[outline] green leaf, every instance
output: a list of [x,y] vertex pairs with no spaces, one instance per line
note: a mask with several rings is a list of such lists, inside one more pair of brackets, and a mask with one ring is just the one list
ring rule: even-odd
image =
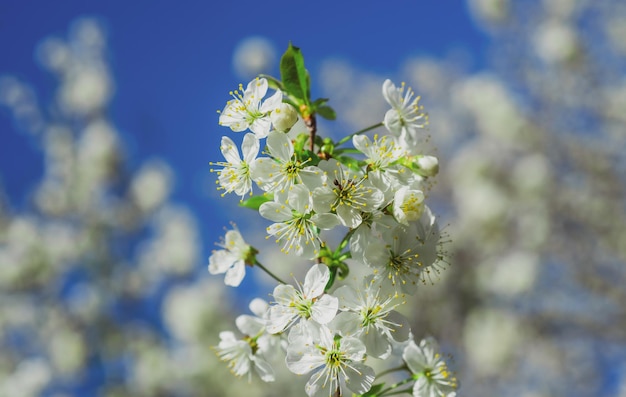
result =
[[330,107],[328,106],[321,106],[316,109],[316,110],[319,115],[324,118],[328,120],[335,120],[336,118],[336,114],[334,110]]
[[372,386],[369,391],[364,394],[361,395],[361,397],[377,397],[378,393],[382,391],[384,387],[385,383],[381,383]]
[[281,78],[286,92],[294,97],[299,99],[308,106],[310,101],[310,85],[308,81],[308,74],[304,65],[304,60],[300,49],[294,46],[290,43],[288,48],[281,58],[280,67]]
[[262,194],[264,195],[253,196],[246,200],[241,201],[239,204],[242,207],[249,208],[254,210],[258,210],[261,205],[266,202],[274,200],[273,199],[273,195],[271,194]]
[[330,98],[319,98],[312,102],[312,107],[315,108],[319,107],[323,105],[330,100],[328,99]]

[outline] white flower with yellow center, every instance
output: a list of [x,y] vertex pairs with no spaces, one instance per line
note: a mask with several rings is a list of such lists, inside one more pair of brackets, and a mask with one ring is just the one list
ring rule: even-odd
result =
[[395,192],[393,203],[393,215],[398,222],[402,224],[407,225],[411,222],[419,220],[424,210],[424,193],[420,190],[412,188],[408,186],[403,186]]
[[293,186],[297,184],[305,184],[309,189],[313,189],[322,185],[323,179],[323,173],[318,167],[312,166],[308,166],[295,158],[293,145],[287,134],[272,131],[267,138],[267,145],[268,153],[272,158],[258,158],[255,163],[254,170],[252,177],[259,187],[265,191],[281,191],[288,190]]
[[224,194],[234,192],[242,197],[252,190],[252,185],[251,168],[258,153],[260,146],[259,142],[254,134],[249,133],[244,136],[242,144],[242,150],[243,158],[241,157],[237,148],[233,141],[226,136],[222,137],[220,149],[227,162],[211,162],[210,165],[216,165],[224,168],[217,170],[211,169],[211,172],[217,172],[218,176],[219,189],[225,190]]
[[391,354],[393,342],[405,342],[410,336],[410,326],[407,319],[393,309],[400,304],[395,297],[381,293],[380,287],[372,282],[371,277],[367,277],[362,288],[356,290],[347,284],[334,291],[333,295],[339,299],[339,307],[341,311],[331,323],[331,327],[340,331],[341,335],[358,337],[367,348],[367,355],[377,358],[386,359]]
[[292,333],[298,337],[307,336],[319,336],[320,325],[328,324],[336,315],[338,308],[338,301],[336,297],[323,293],[330,278],[330,273],[328,267],[322,264],[316,264],[306,273],[304,284],[299,284],[297,289],[291,285],[281,284],[275,287],[273,294],[276,303],[270,307],[266,330],[271,333],[277,333],[284,332],[291,328],[290,340]]
[[251,370],[253,368],[264,382],[273,382],[275,379],[273,370],[270,364],[264,358],[257,354],[256,340],[246,335],[243,339],[238,339],[232,331],[223,331],[219,333],[220,339],[220,343],[215,349],[220,359],[227,362],[232,373],[237,376],[241,376],[248,375],[248,379],[251,380]]
[[377,279],[385,285],[390,286],[394,289],[399,288],[402,293],[414,294],[416,290],[418,281],[424,281],[424,272],[430,272],[429,268],[439,260],[438,247],[440,236],[438,225],[429,208],[425,206],[422,215],[418,221],[410,222],[406,225],[401,224],[392,229],[382,229],[379,238],[373,241],[365,248],[364,261],[367,265],[373,268]]
[[257,355],[261,355],[267,358],[277,357],[281,352],[283,340],[280,335],[270,334],[266,331],[266,327],[269,310],[269,304],[264,300],[260,298],[255,298],[250,302],[249,307],[253,315],[244,314],[237,317],[236,322],[237,328],[244,334],[254,338],[256,342]]
[[375,134],[373,142],[367,135],[355,135],[353,138],[353,144],[355,148],[366,155],[366,162],[371,170],[384,172],[391,167],[392,163],[398,161],[404,154],[404,150],[398,146],[395,137],[386,135],[381,137]]
[[275,237],[277,243],[282,243],[281,251],[286,253],[293,252],[297,255],[307,258],[314,258],[319,253],[320,247],[319,229],[331,229],[339,224],[337,216],[329,213],[316,214],[312,213],[311,193],[305,185],[300,184],[293,186],[288,192],[275,192],[274,201],[264,203],[258,208],[261,216],[275,222],[267,228],[268,234]]
[[383,122],[388,131],[398,138],[402,147],[413,153],[418,145],[420,130],[424,128],[428,122],[428,117],[423,111],[423,107],[419,104],[420,96],[414,97],[414,91],[409,87],[407,88],[404,83],[398,88],[388,78],[383,84],[382,91],[384,98],[392,108],[386,112]]
[[228,101],[219,118],[219,124],[225,126],[230,127],[232,131],[239,132],[244,131],[249,128],[259,139],[267,136],[271,128],[271,121],[270,116],[272,111],[278,108],[282,102],[282,92],[278,91],[264,102],[261,102],[268,90],[268,81],[264,78],[256,78],[249,83],[244,92],[242,84],[239,89],[229,93],[234,98]]
[[305,391],[309,397],[326,397],[348,395],[344,388],[358,395],[366,393],[371,387],[375,377],[375,373],[373,369],[363,363],[366,357],[366,347],[359,339],[351,337],[341,337],[332,333],[327,327],[321,327],[319,337],[314,340],[301,339],[289,345],[285,361],[289,370],[296,374],[301,375],[315,371],[305,386]]
[[402,355],[403,359],[416,380],[413,389],[413,397],[455,397],[458,384],[456,377],[449,370],[446,363],[442,358],[438,351],[438,346],[436,342],[433,338],[426,338],[420,342],[419,346],[412,341],[405,347]]
[[385,202],[389,201],[393,192],[397,187],[401,186],[401,174],[407,171],[403,167],[395,163],[405,155],[405,151],[398,144],[395,137],[388,135],[380,137],[376,134],[372,141],[367,135],[356,135],[352,138],[354,147],[366,156],[367,169],[368,177],[374,185],[385,193]]
[[363,220],[362,213],[369,213],[379,208],[385,199],[382,191],[371,184],[366,177],[353,172],[339,163],[334,159],[320,162],[319,167],[326,173],[327,181],[322,187],[316,188],[313,192],[313,205],[316,212],[321,213],[335,212],[342,223],[345,227],[357,228]]
[[218,245],[225,249],[213,251],[209,259],[208,271],[212,274],[218,274],[225,273],[224,284],[235,287],[239,286],[245,275],[245,271],[246,261],[251,259],[251,257],[254,253],[254,249],[246,243],[240,233],[237,229],[227,231],[225,235],[224,242]]

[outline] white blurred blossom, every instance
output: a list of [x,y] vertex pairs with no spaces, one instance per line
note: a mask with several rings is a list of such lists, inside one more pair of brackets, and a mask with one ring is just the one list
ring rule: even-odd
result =
[[169,165],[160,160],[152,160],[143,165],[134,177],[131,186],[131,193],[132,197],[142,211],[147,212],[154,210],[166,201],[172,188],[173,173]]
[[267,38],[260,36],[251,36],[240,41],[235,48],[233,56],[233,66],[237,74],[242,78],[248,79],[262,73],[268,73],[273,67],[277,57],[275,47]]
[[535,49],[537,53],[542,59],[548,63],[561,62],[572,58],[577,53],[578,45],[576,34],[574,30],[567,24],[557,20],[550,20],[545,22],[537,28],[534,39]]

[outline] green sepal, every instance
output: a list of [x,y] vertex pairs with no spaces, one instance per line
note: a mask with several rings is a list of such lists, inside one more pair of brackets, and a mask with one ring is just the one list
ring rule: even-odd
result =
[[310,87],[308,75],[304,65],[304,60],[300,49],[290,43],[288,48],[281,58],[280,63],[280,71],[284,89],[288,94],[298,99],[304,104],[308,106],[310,103]]
[[244,263],[249,266],[254,266],[257,262],[256,255],[260,252],[255,248],[251,246],[250,246],[247,253],[245,254]]
[[239,206],[255,210],[258,210],[261,205],[266,202],[273,200],[273,194],[269,193],[264,194],[250,197],[249,199],[243,200],[239,203]]
[[342,261],[335,262],[338,269],[337,275],[340,280],[343,280],[349,275],[350,271],[349,267],[346,263]]
[[261,74],[257,77],[261,78],[265,78],[267,80],[269,88],[276,90],[285,91],[284,87],[282,82],[276,78],[272,76],[263,74]]
[[377,397],[379,393],[383,390],[385,383],[381,383],[372,386],[369,391],[361,395],[361,397]]

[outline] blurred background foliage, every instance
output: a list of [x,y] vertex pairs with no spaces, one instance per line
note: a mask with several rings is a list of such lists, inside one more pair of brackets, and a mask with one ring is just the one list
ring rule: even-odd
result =
[[[446,56],[409,56],[395,70],[373,71],[342,58],[319,59],[313,81],[339,114],[338,123],[320,122],[320,134],[338,137],[379,121],[387,108],[379,88],[386,77],[412,85],[430,115],[430,153],[440,157],[441,173],[427,200],[446,227],[445,249],[449,265],[404,306],[418,338],[433,334],[453,357],[462,396],[626,396],[626,63],[626,5],[621,1],[548,0],[542,1],[468,0],[466,5],[477,27],[489,37],[484,67],[477,71],[467,66],[466,53],[452,52]],[[215,241],[223,226],[214,220],[199,219],[193,206],[172,197],[178,173],[162,158],[130,159],[127,144],[109,110],[117,88],[110,65],[106,31],[98,20],[86,18],[75,20],[66,37],[45,37],[36,48],[36,60],[54,80],[54,94],[43,102],[25,76],[0,76],[1,116],[12,119],[15,131],[2,131],[36,141],[44,164],[25,205],[15,203],[11,190],[0,195],[0,396],[253,396],[302,395],[302,379],[289,375],[280,363],[276,385],[234,379],[212,351],[221,330],[234,328],[234,314],[247,312],[246,301],[205,270],[208,240],[199,224],[208,223]],[[242,78],[274,68],[278,52],[270,41],[259,37],[245,40],[233,55],[235,72]],[[205,197],[216,212],[230,212],[245,236],[272,261],[288,261],[257,232],[263,224],[241,214],[214,191]],[[272,284],[251,274],[247,294],[266,297]],[[220,132],[216,122],[212,133],[218,146]],[[210,94],[227,100],[225,91]],[[3,176],[15,170],[4,167]]]

